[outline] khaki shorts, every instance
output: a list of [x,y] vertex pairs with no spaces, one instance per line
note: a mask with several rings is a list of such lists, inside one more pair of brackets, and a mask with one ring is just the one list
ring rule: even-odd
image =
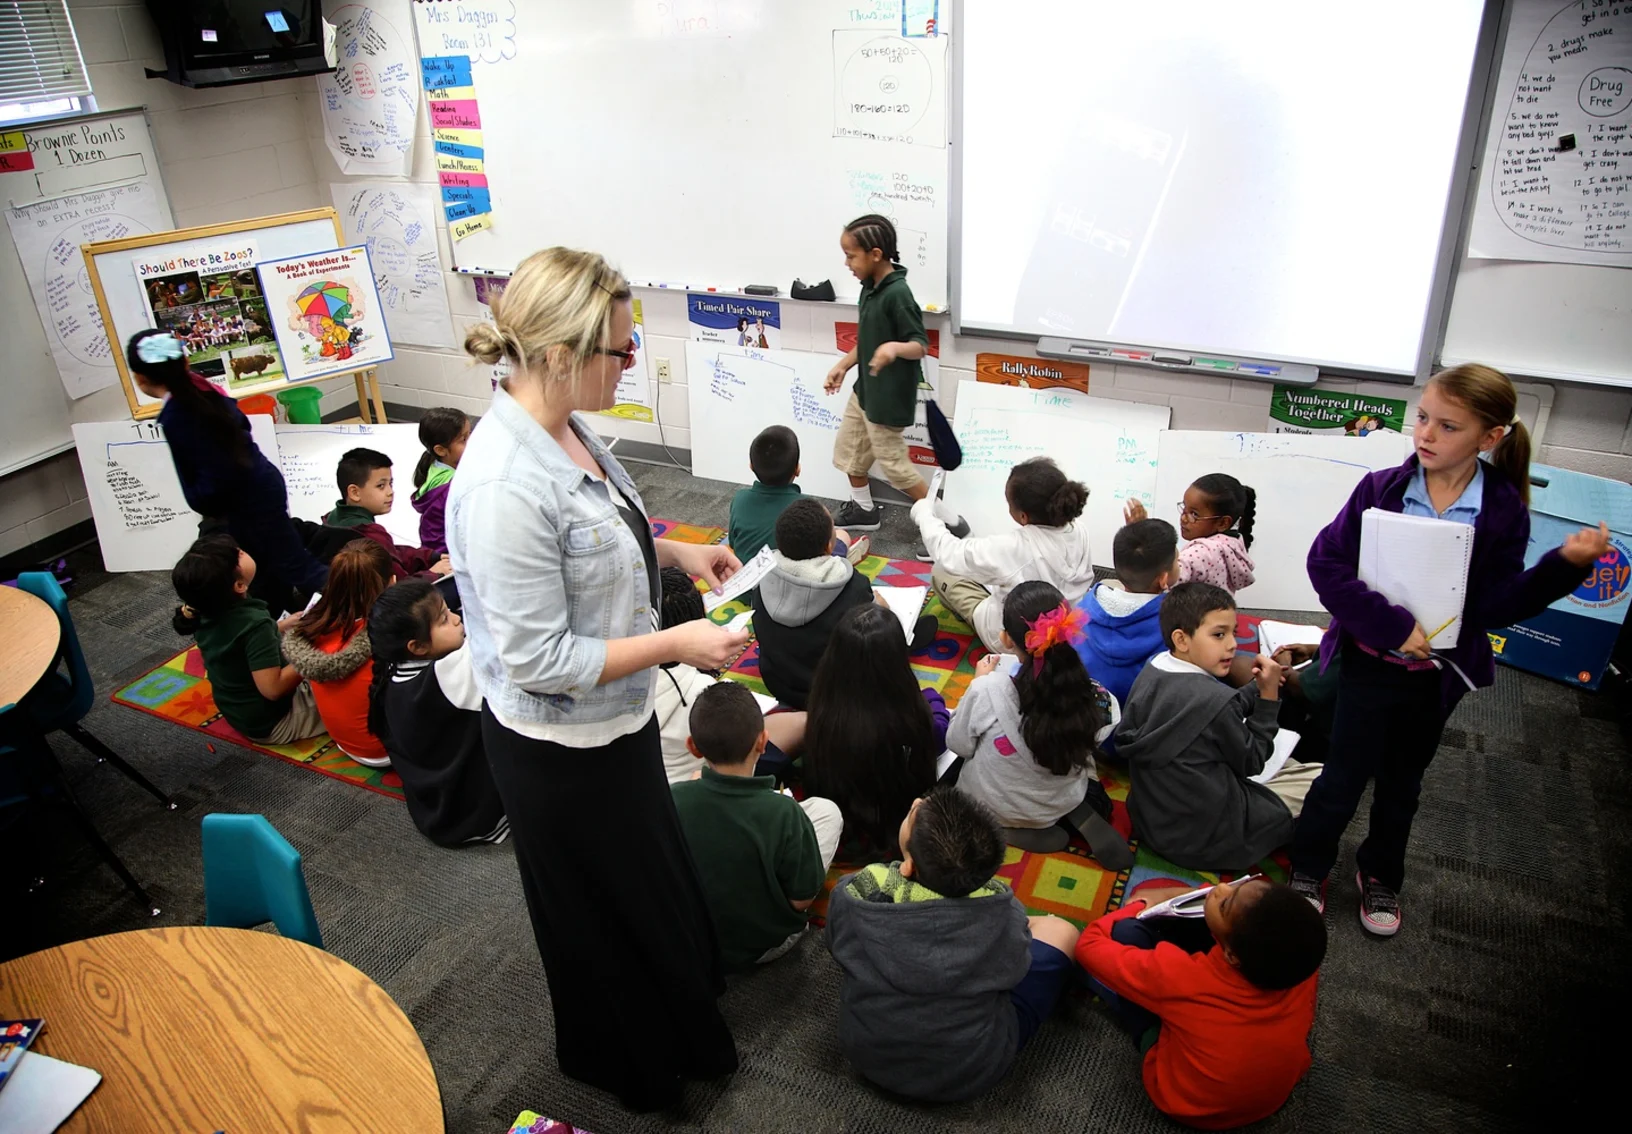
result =
[[252,739],[258,743],[273,744],[289,744],[321,734],[326,730],[316,705],[315,698],[310,683],[303,680],[294,692],[290,707],[285,716],[268,736]]
[[867,476],[876,460],[889,483],[898,489],[906,490],[924,483],[924,479],[910,459],[902,428],[879,425],[868,420],[853,392],[849,397],[834,444],[833,465],[850,477]]

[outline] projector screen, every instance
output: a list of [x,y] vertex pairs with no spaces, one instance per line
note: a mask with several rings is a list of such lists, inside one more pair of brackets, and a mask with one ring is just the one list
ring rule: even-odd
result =
[[966,0],[961,27],[962,132],[953,152],[961,183],[953,235],[962,246],[952,306],[960,327],[1224,353],[1409,375],[1418,365],[1479,39],[1483,0],[1376,0],[1363,4],[1315,4],[1302,0],[1175,0],[1155,5],[1119,0]]

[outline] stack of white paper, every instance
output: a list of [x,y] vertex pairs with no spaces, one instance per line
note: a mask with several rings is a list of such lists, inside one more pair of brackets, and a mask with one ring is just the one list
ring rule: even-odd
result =
[[1358,575],[1360,581],[1392,602],[1410,611],[1435,648],[1453,647],[1458,643],[1473,545],[1474,527],[1456,522],[1405,515],[1371,507],[1363,513]]

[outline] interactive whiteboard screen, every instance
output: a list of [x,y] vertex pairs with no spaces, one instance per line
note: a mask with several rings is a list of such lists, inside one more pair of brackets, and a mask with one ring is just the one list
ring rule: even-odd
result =
[[962,7],[962,143],[953,147],[961,185],[953,237],[962,247],[952,307],[963,327],[1208,351],[1398,374],[1414,373],[1421,352],[1484,9],[1483,0],[1382,0],[1360,5],[1307,4],[1286,0],[1136,4],[1115,0],[971,0]]

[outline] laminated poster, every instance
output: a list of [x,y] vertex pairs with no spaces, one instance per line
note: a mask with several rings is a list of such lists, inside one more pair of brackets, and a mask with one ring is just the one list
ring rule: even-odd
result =
[[299,382],[357,371],[390,360],[394,355],[366,247],[357,246],[261,263],[257,269],[290,382]]

